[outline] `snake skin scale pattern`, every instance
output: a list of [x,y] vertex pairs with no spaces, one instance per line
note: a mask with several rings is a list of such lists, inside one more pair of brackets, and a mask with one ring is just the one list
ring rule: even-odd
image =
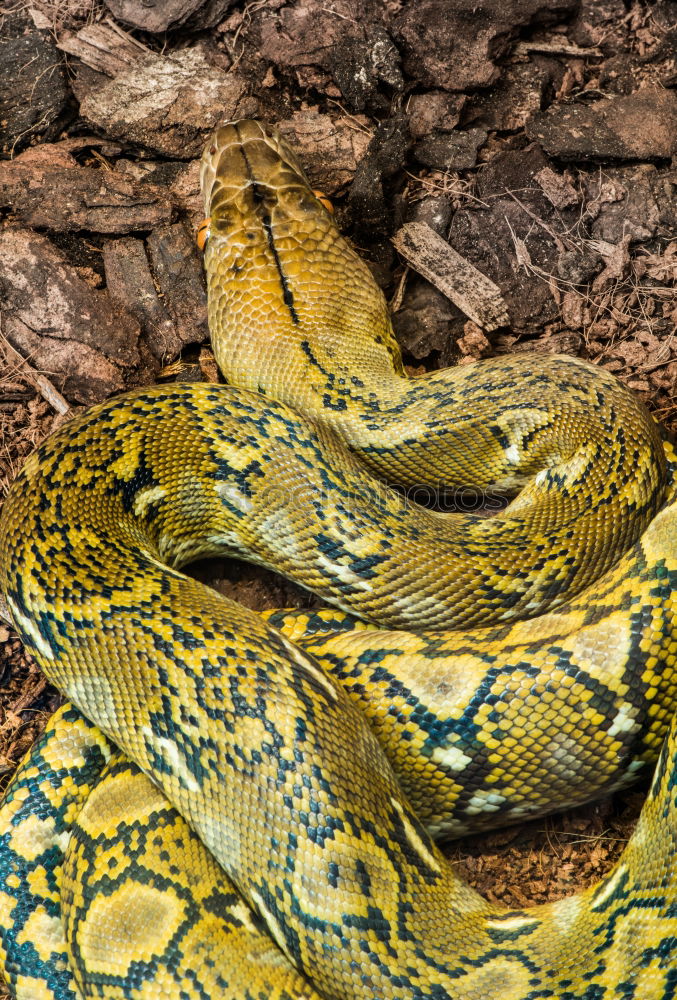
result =
[[[107,401],[68,421],[27,459],[0,514],[0,586],[27,651],[68,700],[15,776],[0,807],[0,966],[17,1000],[570,1000],[668,1000],[677,996],[677,453],[638,400],[609,374],[575,358],[512,355],[412,379],[405,375],[382,295],[277,133],[247,120],[218,129],[202,157],[202,181],[209,222],[205,256],[213,348],[228,385],[155,385]],[[616,866],[598,885],[554,904],[510,911],[482,899],[456,876],[434,841],[578,804],[626,785],[656,767],[639,823]],[[331,604],[326,610],[253,613],[180,572],[194,558],[227,553],[276,569]],[[416,489],[468,487],[513,497],[494,517],[442,513],[415,504]]]

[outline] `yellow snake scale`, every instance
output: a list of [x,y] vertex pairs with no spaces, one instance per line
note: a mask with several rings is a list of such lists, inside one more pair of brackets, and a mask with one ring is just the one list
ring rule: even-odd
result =
[[[167,385],[138,390],[95,407],[64,425],[28,459],[5,503],[0,524],[0,583],[24,646],[73,705],[64,706],[13,781],[0,812],[0,955],[10,987],[21,1000],[94,998],[412,1000],[665,1000],[677,996],[677,627],[676,456],[638,400],[610,375],[574,358],[514,355],[411,379],[405,376],[382,296],[279,136],[253,121],[218,129],[203,156],[202,182],[210,223],[205,256],[214,351],[229,385]],[[616,866],[599,885],[555,904],[511,912],[487,902],[458,880],[432,839],[587,801],[646,772],[659,758],[652,787],[633,836]],[[279,570],[340,609],[257,616],[179,572],[196,556],[226,551]],[[493,518],[423,509],[406,492],[420,486],[509,491],[515,499]]]

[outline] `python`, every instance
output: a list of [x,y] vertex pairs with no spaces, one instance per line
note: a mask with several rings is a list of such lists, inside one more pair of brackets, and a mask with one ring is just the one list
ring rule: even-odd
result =
[[[0,518],[0,584],[25,647],[68,700],[21,768],[0,807],[0,958],[17,998],[331,998],[335,1000],[541,1000],[666,1000],[677,992],[677,820],[675,451],[637,399],[611,376],[575,358],[513,356],[407,379],[382,295],[280,136],[254,121],[219,128],[204,151],[202,181],[209,224],[204,243],[212,344],[228,385],[167,385],[138,390],[93,408],[61,428],[31,455],[10,491]],[[554,810],[623,786],[657,762],[653,782],[635,832],[614,870],[596,887],[557,903],[515,912],[488,903],[457,878],[433,839]],[[325,611],[255,614],[180,572],[195,557],[224,551],[279,570],[333,605]],[[406,503],[388,483],[508,490],[515,498],[492,518],[444,514]]]

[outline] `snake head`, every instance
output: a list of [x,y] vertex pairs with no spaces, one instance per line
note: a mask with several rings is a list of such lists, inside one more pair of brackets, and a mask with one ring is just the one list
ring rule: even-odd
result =
[[326,196],[313,190],[300,163],[278,131],[253,120],[242,120],[224,125],[213,133],[203,153],[201,164],[201,184],[206,215],[211,219],[209,236],[241,237],[254,229],[296,224],[312,230],[316,217],[321,221],[320,228],[325,228],[332,209]]

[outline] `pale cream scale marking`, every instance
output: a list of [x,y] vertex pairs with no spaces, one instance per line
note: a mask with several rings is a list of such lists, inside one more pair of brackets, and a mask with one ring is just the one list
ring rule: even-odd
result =
[[231,907],[230,911],[233,917],[241,922],[241,924],[253,933],[257,933],[258,929],[253,920],[251,911],[248,905],[241,899],[239,902]]
[[220,482],[216,487],[216,493],[230,503],[243,513],[247,513],[253,510],[254,506],[252,501],[234,485]]
[[138,517],[143,517],[150,505],[154,502],[163,498],[166,494],[167,490],[160,486],[155,486],[143,490],[136,494],[134,501],[134,514]]
[[55,834],[53,819],[42,819],[36,815],[31,815],[12,829],[10,840],[11,849],[19,856],[29,862],[35,861],[44,851],[55,845],[62,849],[67,845],[70,836],[69,832],[62,831],[60,835]]
[[33,621],[32,621],[20,612],[15,603],[8,595],[6,600],[11,612],[14,622],[18,627],[18,631],[27,634],[32,641],[35,647],[44,658],[49,659],[54,659],[55,655],[50,645],[40,633]]
[[503,931],[513,931],[527,929],[525,928],[538,926],[539,922],[537,918],[527,916],[515,915],[503,917],[499,916],[485,921],[486,927]]
[[147,744],[151,745],[167,762],[178,779],[183,782],[187,789],[193,792],[198,792],[201,787],[187,766],[175,742],[165,737],[158,737],[148,725],[141,728],[141,734]]
[[283,637],[282,641],[286,651],[289,656],[298,667],[314,678],[334,701],[338,701],[338,695],[333,685],[321,670],[303,656],[298,649],[288,642]]
[[268,909],[259,893],[255,890],[251,890],[251,896],[260,914],[272,936],[280,948],[289,959],[293,961],[292,957],[289,953],[286,940],[284,935],[282,929],[271,912]]
[[499,811],[500,805],[507,801],[506,797],[496,792],[492,791],[480,790],[473,795],[466,808],[466,812],[470,815],[476,815],[482,812],[494,812]]
[[358,588],[366,592],[372,592],[373,588],[372,584],[364,580],[350,568],[342,565],[327,558],[324,554],[320,553],[317,557],[317,562],[322,568],[326,569],[329,575],[347,584]]
[[455,746],[440,746],[435,748],[431,756],[432,760],[442,765],[455,772],[461,772],[472,762],[472,758],[463,753],[461,749]]
[[60,916],[51,916],[42,908],[38,908],[29,916],[17,937],[17,945],[26,944],[35,948],[42,962],[49,962],[53,952],[60,953],[64,945],[64,933]]
[[615,736],[621,733],[628,733],[636,731],[641,727],[635,716],[639,711],[637,707],[626,702],[622,704],[619,710],[615,716],[608,731],[608,736]]
[[504,453],[509,463],[515,465],[519,464],[521,457],[518,445],[515,443],[504,449]]
[[431,868],[439,873],[442,873],[442,868],[438,861],[428,849],[413,826],[408,819],[401,804],[391,795],[390,800],[400,817],[405,833],[410,844],[422,860]]
[[591,909],[596,910],[601,909],[608,900],[610,896],[612,896],[618,885],[628,870],[628,866],[624,863],[615,871],[603,889],[592,904]]

